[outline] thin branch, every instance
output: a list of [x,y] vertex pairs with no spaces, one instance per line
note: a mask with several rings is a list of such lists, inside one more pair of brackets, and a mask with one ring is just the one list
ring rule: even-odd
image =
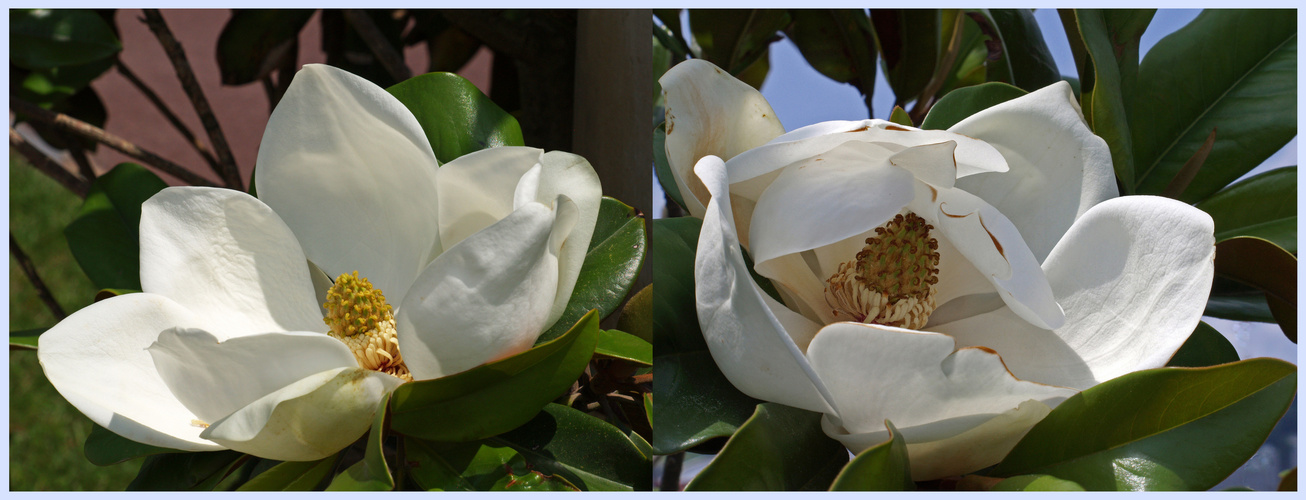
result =
[[35,266],[27,255],[19,246],[12,232],[10,234],[10,248],[11,254],[19,264],[21,268],[33,285],[41,299],[59,321],[67,317],[67,316],[37,273]]
[[144,9],[145,21],[167,53],[181,83],[199,116],[215,152],[221,169],[219,174],[228,188],[243,190],[243,184],[232,154],[225,137],[180,44],[175,38],[157,9]]
[[197,138],[194,134],[148,85],[141,80],[120,60],[115,60],[115,68],[146,97],[164,116],[168,121],[187,141],[211,167],[215,173],[221,174],[221,168],[212,153],[204,143]]
[[384,35],[368,15],[364,11],[356,9],[345,9],[341,12],[346,21],[352,26],[389,74],[397,81],[403,81],[409,79],[412,75],[403,58],[402,54],[396,51],[386,39]]
[[11,126],[9,130],[11,147],[15,149],[37,169],[63,186],[81,198],[85,198],[89,190],[89,182],[72,173],[60,164],[47,156],[30,143],[15,130]]
[[31,119],[54,125],[68,132],[97,141],[175,177],[189,184],[199,186],[216,186],[213,182],[206,179],[175,163],[160,157],[104,130],[61,113],[49,111],[11,95],[10,104],[13,111],[26,115]]
[[66,134],[62,134],[69,139],[67,139],[70,144],[68,150],[78,167],[80,175],[89,181],[93,182],[96,177],[94,170],[86,153],[76,139]]
[[682,470],[684,458],[684,452],[680,452],[665,456],[663,472],[659,486],[659,491],[680,491],[680,477]]

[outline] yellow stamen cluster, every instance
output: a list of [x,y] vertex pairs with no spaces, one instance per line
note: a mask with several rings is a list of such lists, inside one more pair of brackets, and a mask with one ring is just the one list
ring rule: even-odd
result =
[[327,312],[324,321],[330,328],[329,335],[347,344],[362,368],[390,374],[407,381],[413,380],[400,355],[392,309],[387,303],[381,290],[374,288],[368,279],[362,278],[354,270],[353,274],[341,274],[327,293],[327,301],[323,306]]
[[879,324],[912,329],[922,328],[937,305],[934,298],[939,264],[938,242],[928,233],[934,227],[913,212],[898,215],[891,221],[875,230],[877,236],[865,239],[866,244],[852,261],[841,263],[835,273],[826,280],[825,296],[827,304],[837,320]]

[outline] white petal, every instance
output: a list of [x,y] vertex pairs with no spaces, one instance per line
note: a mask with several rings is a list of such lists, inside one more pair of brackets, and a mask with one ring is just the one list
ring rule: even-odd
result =
[[543,155],[540,182],[534,201],[550,205],[561,195],[573,202],[576,208],[576,220],[567,232],[553,237],[563,236],[564,240],[558,254],[558,286],[553,305],[546,323],[546,327],[557,321],[565,310],[584,262],[595,228],[602,197],[602,191],[599,179],[592,166],[583,157],[560,151],[551,151]]
[[[1074,390],[1018,380],[1005,367],[996,352],[977,348],[954,350],[954,340],[949,336],[889,327],[856,323],[834,323],[823,328],[809,346],[808,358],[839,406],[838,418],[842,421],[827,423],[827,433],[834,437],[883,432],[885,418],[895,423],[910,445],[954,438],[983,425],[1031,400],[1052,407],[1073,394]],[[936,477],[916,477],[937,466],[938,456],[911,455],[914,479],[931,479]],[[1000,445],[1013,445],[1008,431],[981,437],[981,448],[995,449]],[[979,467],[990,465],[1000,459],[1005,450],[996,450],[997,456],[985,456]],[[945,450],[944,454],[960,452],[969,455],[969,449]],[[948,470],[946,475],[974,471],[970,470]],[[1010,430],[1023,434],[1028,428]],[[1018,418],[1021,423],[1034,424]]]
[[218,450],[224,447],[199,437],[202,428],[192,423],[197,417],[175,397],[160,377],[146,348],[165,330],[173,327],[198,325],[198,317],[166,297],[147,293],[137,293],[117,296],[90,305],[72,314],[42,335],[37,355],[46,377],[66,400],[97,424],[133,441],[160,447],[192,451]]
[[[748,273],[734,230],[724,163],[718,158],[709,156],[703,158],[695,168],[697,176],[703,180],[711,196],[698,241],[695,263],[695,293],[700,326],[714,361],[735,387],[749,396],[815,411],[832,411],[820,380],[816,378],[799,348]],[[780,313],[785,320],[801,325],[795,312]]]
[[245,193],[229,189],[194,187],[170,187],[159,192],[142,205],[140,232],[140,264],[142,291],[168,297],[197,315],[201,324],[223,337],[270,331],[300,330],[325,331],[304,254],[291,231],[269,207]]
[[888,160],[890,164],[904,169],[912,173],[917,179],[936,187],[944,189],[948,189],[954,186],[957,176],[957,160],[955,154],[957,144],[953,140],[939,143],[921,145],[908,148],[895,154]]
[[1043,270],[1012,223],[1000,212],[984,201],[959,189],[946,189],[937,191],[937,204],[924,202],[919,195],[910,207],[938,228],[943,238],[947,239],[979,272],[987,277],[996,288],[1003,301],[1024,319],[1041,328],[1054,328],[1063,325],[1064,314],[1054,297]]
[[396,313],[399,347],[415,380],[430,379],[459,372],[529,349],[545,328],[557,291],[559,251],[564,237],[570,232],[577,219],[575,204],[562,195],[556,201],[556,211],[541,203],[529,203],[493,225],[469,237],[440,255],[420,276]]
[[447,247],[451,247],[471,235],[491,225],[514,211],[514,194],[524,174],[539,164],[543,153],[541,149],[522,147],[498,147],[481,150],[462,156],[440,167],[439,172],[439,198],[440,232],[442,244]]
[[211,424],[203,433],[205,437],[235,450],[268,459],[288,461],[310,461],[328,457],[354,442],[369,429],[381,398],[400,384],[402,380],[387,374],[358,368],[336,368],[306,377],[262,398]]
[[756,89],[736,79],[709,62],[699,59],[690,59],[670,69],[658,80],[664,90],[666,106],[666,150],[668,162],[680,192],[691,214],[702,218],[709,195],[701,180],[691,171],[700,158],[711,155],[726,159],[763,144],[784,132],[783,128],[771,107]]
[[905,148],[949,142],[956,143],[956,164],[958,177],[981,172],[1006,172],[1006,161],[997,150],[982,141],[947,131],[925,130],[902,126],[882,120],[874,119],[861,121],[836,121],[819,123],[798,129],[777,137],[764,145],[738,155],[727,162],[731,183],[736,183],[770,172],[806,158],[828,151],[844,143],[856,141],[891,147],[895,153]]
[[983,110],[953,126],[950,131],[984,140],[1001,152],[1010,168],[1008,173],[975,175],[957,180],[958,187],[980,197],[1008,216],[1023,236],[1035,256],[1041,263],[1075,219],[1097,203],[1118,196],[1109,148],[1106,143],[1087,128],[1069,83],[1059,82],[1027,95]]
[[868,231],[890,219],[913,198],[914,177],[907,171],[887,164],[887,156],[874,157],[874,146],[858,143],[847,143],[827,152],[787,167],[762,195],[754,209],[750,235],[750,250],[756,262],[763,262],[788,254],[796,253],[831,244]]
[[438,163],[418,122],[402,103],[379,87],[355,75],[329,66],[312,64],[301,68],[269,119],[260,147],[255,173],[259,198],[274,209],[298,237],[308,258],[333,277],[356,270],[394,301],[398,302],[418,274],[440,250],[436,180]]
[[1055,295],[1066,311],[1066,324],[1053,333],[1027,325],[1006,309],[944,325],[938,329],[956,336],[960,344],[989,346],[1001,352],[1012,372],[1021,378],[1082,389],[1133,371],[1163,366],[1198,324],[1213,278],[1214,237],[1211,218],[1196,208],[1163,197],[1129,196],[1103,202],[1084,213],[1043,264]]
[[175,396],[202,421],[214,422],[251,403],[294,382],[322,371],[343,367],[358,367],[355,357],[341,341],[320,333],[308,332],[282,332],[251,335],[224,340],[204,330],[192,328],[173,328],[161,333],[158,339],[148,350],[161,377]]

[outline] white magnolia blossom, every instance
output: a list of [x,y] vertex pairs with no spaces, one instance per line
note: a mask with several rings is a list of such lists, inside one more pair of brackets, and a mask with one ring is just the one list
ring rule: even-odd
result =
[[[94,303],[68,317],[41,336],[38,357],[49,380],[67,400],[99,425],[140,443],[189,451],[231,449],[271,459],[298,461],[323,459],[364,435],[384,394],[407,380],[439,378],[526,350],[562,314],[574,286],[596,223],[602,189],[590,164],[577,155],[520,147],[500,147],[472,153],[440,166],[417,119],[388,92],[355,75],[325,65],[306,65],[296,76],[270,118],[259,151],[255,176],[258,198],[231,189],[168,187],[142,205],[140,232],[141,291]],[[332,318],[324,304],[349,306],[373,301],[344,321],[337,335],[329,335],[324,316]]]
[[[749,396],[824,413],[823,430],[856,452],[889,439],[884,420],[891,420],[907,441],[913,478],[924,480],[971,472],[998,462],[1033,425],[1076,391],[1136,370],[1163,366],[1197,326],[1213,280],[1213,222],[1202,211],[1171,199],[1144,196],[1118,197],[1108,146],[1087,128],[1069,85],[1062,82],[982,111],[943,131],[922,130],[879,120],[824,122],[785,133],[761,94],[707,62],[692,59],[675,67],[661,79],[667,101],[667,158],[688,209],[703,220],[695,265],[697,308],[703,333],[717,365],[735,386]],[[774,283],[782,302],[769,297],[750,277],[739,244],[750,252],[757,272]]]

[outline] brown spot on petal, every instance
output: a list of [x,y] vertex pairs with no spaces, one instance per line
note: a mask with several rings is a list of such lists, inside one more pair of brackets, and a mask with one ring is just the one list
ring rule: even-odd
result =
[[849,133],[853,133],[866,131],[869,129],[869,125],[863,125],[862,127],[855,129],[847,131]]
[[1001,244],[996,238],[991,231],[989,231],[984,223],[981,213],[979,219],[981,226],[986,232],[990,237],[995,247],[1000,254],[1006,259],[1004,250]]
[[885,126],[885,130],[898,131],[913,131],[910,129],[906,128],[896,125],[891,124]]
[[931,192],[931,202],[933,202],[937,201],[938,191],[932,186],[928,184],[925,184],[927,188],[929,188]]
[[953,218],[963,218],[967,217],[972,214],[959,215],[949,214],[944,208],[941,204],[939,208],[940,213],[942,213],[946,216]]

